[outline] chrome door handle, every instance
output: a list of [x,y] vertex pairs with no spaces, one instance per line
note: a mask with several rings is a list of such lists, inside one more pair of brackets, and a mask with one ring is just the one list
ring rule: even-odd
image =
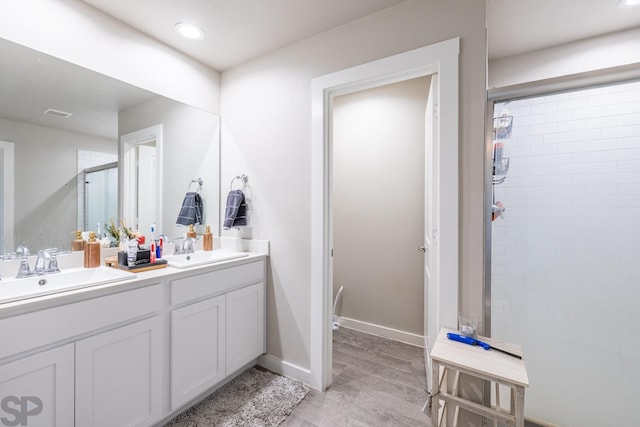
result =
[[418,250],[422,252],[426,252],[426,248],[425,246],[421,246],[417,248],[419,249]]

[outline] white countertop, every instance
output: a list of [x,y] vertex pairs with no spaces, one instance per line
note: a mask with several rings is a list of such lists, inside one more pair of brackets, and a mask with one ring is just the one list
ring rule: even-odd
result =
[[[260,252],[249,252],[245,257],[186,268],[177,268],[169,267],[140,272],[132,272],[136,275],[130,279],[116,282],[59,292],[0,304],[0,318],[6,317],[91,298],[144,286],[151,284],[159,279],[174,278],[192,275],[196,272],[208,272],[253,262],[261,258],[265,259],[268,255],[268,242],[264,241],[266,246],[257,245]],[[102,251],[107,253],[102,255],[108,256],[112,251]],[[240,250],[240,246],[235,246]],[[78,258],[78,254],[73,254]]]

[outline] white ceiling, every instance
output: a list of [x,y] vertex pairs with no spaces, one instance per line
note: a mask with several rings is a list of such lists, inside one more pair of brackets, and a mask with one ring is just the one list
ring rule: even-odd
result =
[[586,38],[640,26],[640,7],[622,8],[618,6],[620,0],[487,0],[487,25],[489,58],[494,59],[535,50]]
[[[405,0],[178,0],[82,0],[87,3],[125,23],[206,64],[215,69],[221,71],[270,51],[292,44],[312,36],[403,2]],[[181,21],[196,24],[204,30],[205,38],[199,41],[186,40],[174,32],[174,25]]]
[[[218,70],[223,70],[270,51],[299,41],[340,25],[396,5],[403,0],[91,0],[84,1]],[[154,95],[63,62],[5,41],[0,46],[0,56],[5,66],[0,73],[0,118],[25,121],[113,138],[117,132],[115,112],[150,98]],[[487,0],[487,17],[489,53],[490,58],[499,58],[640,25],[640,8],[624,9],[618,7],[618,0]],[[172,29],[177,21],[190,21],[202,25],[207,37],[198,42],[181,39]],[[70,119],[51,118],[41,113],[48,107],[75,113]],[[450,1],[446,0],[417,0],[422,1]]]
[[[156,97],[157,95],[56,58],[0,38],[0,57],[3,65],[0,69],[0,118],[29,123],[117,140],[118,122],[118,112],[127,109]],[[42,113],[49,108],[72,113],[70,118],[51,117]]]
[[[327,30],[398,4],[405,0],[151,0],[82,0],[119,20],[216,69],[221,71],[267,52],[302,40]],[[618,7],[618,0],[487,0],[487,14],[489,57],[493,59],[538,49],[640,25],[640,8],[624,9]],[[206,34],[205,39],[197,42],[181,39],[172,28],[179,21],[187,21],[200,25]]]

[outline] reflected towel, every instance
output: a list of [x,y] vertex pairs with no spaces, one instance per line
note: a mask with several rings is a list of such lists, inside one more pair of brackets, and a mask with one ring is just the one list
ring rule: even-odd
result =
[[202,224],[202,216],[203,206],[200,194],[196,192],[187,192],[185,196],[177,219],[176,224],[187,226],[191,224]]
[[246,226],[247,224],[247,208],[244,194],[242,190],[233,190],[228,193],[223,228],[227,230],[233,227]]

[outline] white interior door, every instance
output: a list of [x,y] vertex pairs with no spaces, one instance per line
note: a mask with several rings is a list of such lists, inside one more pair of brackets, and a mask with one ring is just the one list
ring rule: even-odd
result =
[[137,220],[136,227],[145,235],[149,235],[150,229],[152,224],[157,222],[156,213],[157,206],[156,201],[156,191],[155,187],[157,174],[156,169],[156,146],[138,145],[138,153],[137,200]]
[[144,234],[148,234],[152,223],[158,224],[156,230],[162,234],[162,196],[163,192],[162,167],[162,151],[163,125],[159,124],[127,134],[121,136],[120,141],[119,170],[119,202],[120,216],[130,228],[138,229]]
[[14,235],[14,155],[15,143],[0,141],[0,254],[13,251],[15,249],[13,239]]
[[432,76],[425,114],[425,175],[424,244],[420,249],[424,251],[424,329],[427,388],[431,392],[431,361],[429,354],[438,332],[438,305],[435,297],[438,287],[438,236],[439,218],[438,214],[439,168],[439,142],[438,98],[438,74]]

